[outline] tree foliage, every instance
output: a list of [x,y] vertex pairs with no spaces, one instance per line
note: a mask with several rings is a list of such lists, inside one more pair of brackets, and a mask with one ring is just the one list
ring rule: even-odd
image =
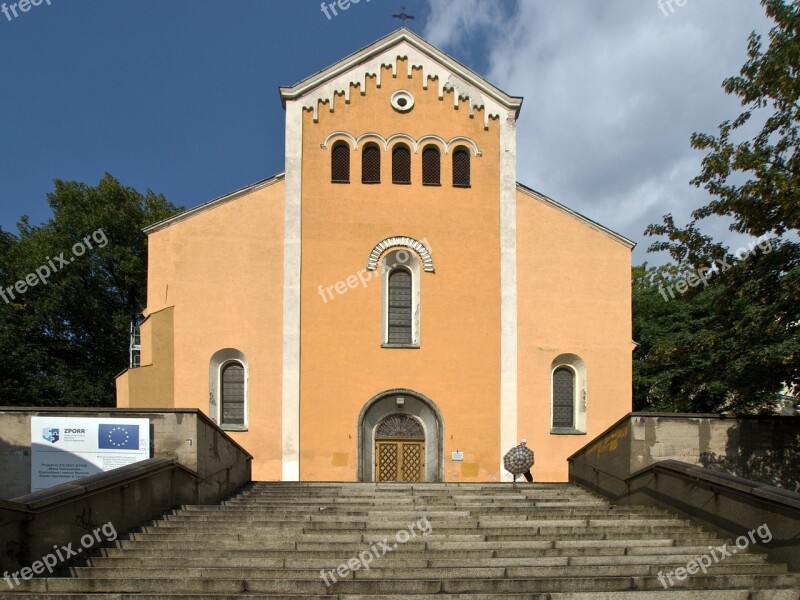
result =
[[[668,251],[676,264],[660,271],[643,266],[634,271],[635,334],[642,345],[635,361],[635,400],[637,407],[673,410],[754,412],[774,410],[781,390],[800,391],[800,246],[797,242],[800,225],[800,1],[761,0],[767,14],[774,22],[766,48],[757,32],[750,35],[747,60],[739,75],[724,80],[723,90],[740,98],[744,110],[735,120],[722,122],[716,135],[696,133],[690,138],[693,148],[706,152],[701,172],[691,183],[708,191],[713,199],[692,213],[692,221],[684,228],[677,227],[669,213],[660,224],[648,226],[646,234],[666,237],[652,244],[649,251]],[[731,231],[771,240],[763,250],[738,261],[735,253],[702,233],[697,222],[712,216],[728,218]],[[674,285],[690,273],[724,261],[733,265],[708,285],[695,286],[674,299],[659,298],[658,284]],[[746,127],[760,120],[762,129],[751,139],[742,139]]]
[[146,238],[141,229],[180,210],[162,196],[149,192],[141,194],[106,174],[95,188],[81,183],[56,180],[48,199],[53,212],[52,218],[41,225],[31,225],[26,217],[21,217],[16,235],[0,230],[0,285],[4,289],[0,302],[0,351],[5,359],[0,364],[0,405],[43,406],[113,406],[115,402],[114,379],[128,364],[129,330],[131,319],[144,308],[146,285]]
[[[710,152],[703,161],[701,174],[692,181],[693,185],[705,187],[716,199],[694,212],[694,219],[713,215],[733,217],[732,230],[756,236],[772,232],[779,236],[791,231],[797,232],[800,225],[800,151],[798,129],[800,123],[800,7],[797,1],[786,4],[783,0],[761,0],[768,16],[776,22],[770,32],[768,48],[764,50],[761,36],[754,32],[749,39],[748,58],[739,75],[726,79],[722,85],[726,93],[738,96],[746,108],[733,122],[725,121],[719,127],[719,136],[695,133],[692,137],[692,147]],[[736,143],[730,136],[742,128],[756,116],[765,118],[760,132],[752,139]]]

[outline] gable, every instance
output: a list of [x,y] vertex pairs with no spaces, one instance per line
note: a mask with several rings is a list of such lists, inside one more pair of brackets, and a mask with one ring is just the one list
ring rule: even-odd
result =
[[[392,76],[398,77],[398,69],[404,68],[408,71],[403,74],[411,78],[413,70],[421,70],[424,90],[434,86],[442,100],[446,90],[453,90],[454,108],[458,105],[460,99],[468,99],[471,117],[475,109],[483,109],[484,126],[488,127],[489,118],[500,118],[511,110],[518,117],[523,98],[510,96],[409,30],[402,28],[293,86],[279,88],[285,109],[287,101],[300,101],[303,108],[314,111],[314,121],[318,119],[320,104],[326,104],[333,110],[338,97],[349,103],[353,87],[365,95],[367,78],[375,78],[378,87],[386,67],[391,68]],[[398,59],[404,59],[403,66],[398,66]]]

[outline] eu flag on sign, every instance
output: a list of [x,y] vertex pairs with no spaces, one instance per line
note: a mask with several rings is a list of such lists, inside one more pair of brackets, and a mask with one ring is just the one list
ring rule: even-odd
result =
[[118,449],[139,450],[139,425],[106,424],[99,424],[98,449]]

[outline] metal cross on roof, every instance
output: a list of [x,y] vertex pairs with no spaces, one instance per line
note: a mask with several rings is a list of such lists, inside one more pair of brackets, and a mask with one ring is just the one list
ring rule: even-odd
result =
[[404,27],[405,25],[406,20],[414,20],[415,18],[414,16],[408,15],[405,11],[405,7],[402,7],[401,12],[401,13],[392,15],[392,18],[397,18],[401,20],[403,24]]

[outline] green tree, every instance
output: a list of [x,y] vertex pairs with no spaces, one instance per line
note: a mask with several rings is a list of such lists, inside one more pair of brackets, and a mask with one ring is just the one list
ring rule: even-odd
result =
[[634,404],[636,409],[682,412],[709,412],[730,411],[745,412],[772,411],[776,406],[776,395],[786,375],[785,357],[795,352],[792,336],[788,336],[774,315],[774,307],[786,303],[785,295],[795,293],[794,289],[781,281],[778,266],[786,259],[780,253],[790,247],[766,250],[771,245],[765,243],[744,260],[738,262],[731,256],[724,258],[731,268],[719,267],[717,272],[707,276],[707,286],[701,282],[694,288],[685,283],[700,279],[695,270],[668,265],[656,269],[643,265],[633,270],[634,338],[640,345],[634,355]]
[[715,407],[720,396],[724,394],[724,373],[713,368],[715,353],[709,351],[714,335],[714,317],[711,305],[720,288],[709,288],[688,297],[675,291],[675,285],[689,277],[690,271],[671,265],[653,268],[645,264],[633,270],[634,339],[640,344],[634,355],[634,406],[636,410],[655,410],[669,412],[709,412]]
[[[130,320],[144,308],[146,288],[146,236],[141,232],[144,227],[181,210],[153,192],[141,194],[106,174],[95,188],[76,182],[55,181],[55,189],[47,196],[54,216],[42,225],[34,226],[24,217],[18,222],[18,235],[0,231],[0,265],[5,297],[0,303],[0,350],[5,358],[0,364],[0,404],[32,406],[113,406],[115,402],[114,377],[127,366]],[[37,283],[21,293],[13,286],[29,277]]]
[[[665,216],[662,224],[648,226],[647,234],[667,237],[651,245],[650,251],[667,250],[682,270],[704,268],[716,261],[737,262],[727,248],[701,233],[696,223],[711,216],[729,218],[732,232],[772,238],[768,251],[755,252],[723,274],[708,288],[692,290],[677,301],[688,311],[687,318],[702,315],[691,327],[698,328],[697,344],[679,344],[685,356],[674,355],[691,373],[698,364],[705,373],[702,379],[687,377],[682,389],[671,388],[665,397],[695,410],[768,411],[773,409],[777,395],[786,384],[796,392],[800,386],[800,246],[796,243],[800,217],[800,1],[762,0],[767,16],[775,22],[765,49],[757,32],[750,35],[747,61],[738,75],[724,80],[724,92],[738,96],[745,110],[733,121],[724,121],[719,127],[718,135],[695,133],[690,140],[695,149],[706,151],[701,173],[691,183],[708,191],[713,200],[693,212],[691,222],[684,228],[676,227],[670,214]],[[671,368],[657,357],[670,351],[660,347],[640,373],[667,376]],[[655,341],[670,348],[677,342],[670,329],[655,332],[642,329],[649,344]],[[637,381],[637,402],[647,403],[659,387],[643,377]],[[751,139],[734,139],[751,120],[761,120],[761,130]],[[639,319],[647,319],[648,306],[641,303]]]
[[[800,124],[800,3],[796,0],[788,4],[781,0],[761,0],[768,16],[776,22],[769,34],[768,49],[763,48],[761,36],[753,32],[749,39],[748,58],[739,75],[726,79],[722,85],[726,93],[738,96],[746,108],[733,122],[725,121],[719,127],[719,136],[697,133],[692,136],[692,147],[710,152],[704,159],[702,173],[691,182],[695,185],[705,187],[716,199],[694,212],[694,219],[716,215],[734,218],[731,230],[756,236],[769,233],[780,236],[787,232],[797,232],[800,225],[800,161],[798,128]],[[754,116],[763,118],[762,130],[751,140],[736,142],[730,136],[749,123]]]

